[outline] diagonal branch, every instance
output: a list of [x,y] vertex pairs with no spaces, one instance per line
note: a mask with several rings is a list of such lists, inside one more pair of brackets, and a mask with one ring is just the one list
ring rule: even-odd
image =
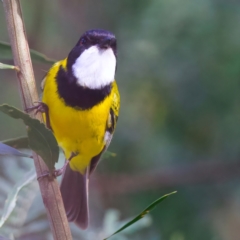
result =
[[209,162],[205,161],[200,162],[164,167],[158,170],[154,169],[154,170],[141,173],[124,174],[108,175],[95,175],[94,179],[91,182],[94,187],[101,190],[104,195],[109,194],[130,194],[138,192],[155,190],[165,188],[174,188],[191,185],[204,184],[215,184],[235,179],[239,179],[240,173],[240,162],[225,162],[213,161]]
[[[13,55],[14,60],[14,64],[21,70],[17,72],[18,82],[19,89],[23,108],[25,109],[31,107],[33,103],[39,100],[37,92],[29,50],[27,39],[26,37],[24,24],[22,18],[22,14],[19,0],[3,0],[3,4],[5,12],[7,24]],[[40,188],[44,204],[46,208],[48,217],[53,235],[54,239],[61,240],[68,240],[72,239],[71,234],[65,212],[58,184],[56,180],[49,181],[48,178],[40,178],[39,183]],[[42,159],[34,153],[34,160],[37,176],[41,176],[44,172],[48,171],[48,170]],[[37,114],[37,119],[42,120],[41,114]]]

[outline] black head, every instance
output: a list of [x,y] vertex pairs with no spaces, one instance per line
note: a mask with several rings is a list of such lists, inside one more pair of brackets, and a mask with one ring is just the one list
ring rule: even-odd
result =
[[85,50],[91,47],[92,46],[96,46],[100,49],[104,49],[103,50],[111,47],[116,57],[117,53],[117,44],[115,36],[110,32],[106,30],[98,29],[93,29],[95,30],[90,30],[84,33],[79,40],[75,46],[69,54],[67,67],[70,67],[81,54]]
[[90,30],[84,33],[81,37],[76,46],[80,46],[86,49],[94,45],[96,45],[101,49],[106,49],[110,47],[112,48],[114,53],[116,54],[116,39],[114,35],[110,32],[105,30],[95,29],[97,30]]

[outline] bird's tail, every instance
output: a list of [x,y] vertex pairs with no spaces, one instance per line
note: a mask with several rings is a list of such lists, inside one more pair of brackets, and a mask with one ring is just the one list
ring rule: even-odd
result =
[[88,171],[89,173],[88,169],[84,175],[80,173],[71,169],[69,165],[67,165],[66,169],[63,176],[61,183],[60,188],[65,209],[67,216],[69,222],[73,221],[76,224],[82,229],[86,229],[88,225]]

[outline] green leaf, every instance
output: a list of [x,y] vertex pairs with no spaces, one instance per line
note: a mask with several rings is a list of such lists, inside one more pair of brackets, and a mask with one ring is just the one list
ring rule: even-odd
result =
[[[57,61],[49,58],[43,54],[38,52],[34,50],[30,50],[31,57],[32,61],[35,61],[43,63],[53,64]],[[8,59],[12,60],[13,59],[12,54],[11,45],[7,43],[4,42],[0,42],[0,58],[3,59]]]
[[13,59],[12,54],[12,52],[10,44],[4,42],[0,42],[0,58],[3,59],[8,59],[12,60]]
[[41,53],[40,53],[35,50],[30,49],[31,60],[32,59],[33,61],[42,62],[40,63],[55,64],[53,63],[57,62],[57,60],[49,58],[45,55]]
[[54,169],[54,164],[58,161],[59,153],[59,148],[56,140],[54,136],[50,130],[46,128],[44,124],[39,121],[39,120],[31,118],[29,115],[13,107],[5,104],[1,105],[0,106],[0,111],[1,111],[6,114],[13,118],[18,119],[22,119],[24,122],[28,127],[27,131],[28,133],[29,143],[29,147],[39,155],[41,156],[48,167],[50,171]]
[[0,143],[0,155],[11,155],[15,156],[24,157],[32,158],[32,156],[28,154],[23,153],[12,147],[5,144],[1,142]]
[[2,63],[0,63],[0,69],[6,69],[17,70],[19,69],[15,66]]
[[102,159],[106,159],[112,157],[116,157],[117,154],[109,151],[105,151],[103,154],[103,155]]
[[19,192],[36,178],[36,172],[32,170],[33,171],[30,171],[22,181],[15,186],[8,196],[8,197],[5,203],[2,216],[0,220],[0,228],[1,228],[15,208],[18,197]]
[[29,146],[28,137],[24,136],[25,137],[21,137],[5,140],[1,142],[5,144],[7,145],[17,149],[24,148],[29,148]]
[[133,224],[141,219],[147,214],[161,202],[171,195],[176,193],[176,191],[173,192],[168,194],[167,194],[163,196],[156,200],[152,203],[138,215],[133,219],[127,223],[125,225],[115,232],[110,236],[104,239],[105,240],[109,239],[109,238],[118,233],[122,231]]

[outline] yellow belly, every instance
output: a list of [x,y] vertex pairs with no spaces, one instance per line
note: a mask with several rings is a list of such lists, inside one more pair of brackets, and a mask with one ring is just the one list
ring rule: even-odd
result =
[[42,101],[48,105],[49,109],[49,114],[51,127],[60,147],[64,150],[66,158],[70,158],[71,152],[79,154],[71,160],[70,165],[72,169],[83,173],[88,165],[89,165],[92,158],[100,153],[105,145],[104,138],[107,120],[112,101],[112,93],[102,102],[89,110],[79,110],[65,105],[64,101],[60,99],[57,93],[57,88],[54,71],[52,74],[48,74],[46,78]]

